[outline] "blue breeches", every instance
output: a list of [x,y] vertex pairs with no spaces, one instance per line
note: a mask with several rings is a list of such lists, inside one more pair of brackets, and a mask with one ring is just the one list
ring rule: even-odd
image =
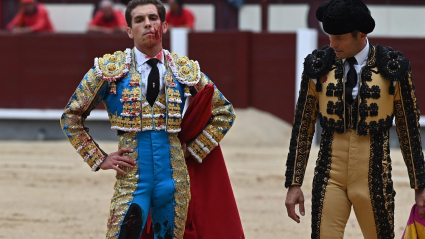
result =
[[[172,172],[170,160],[170,151],[168,134],[164,131],[146,131],[137,133],[138,141],[138,177],[138,187],[134,193],[134,197],[126,214],[121,230],[119,239],[139,239],[147,220],[149,209],[151,210],[155,239],[160,239],[173,238],[174,218],[173,211],[175,187],[172,178]],[[131,225],[127,225],[129,221]]]

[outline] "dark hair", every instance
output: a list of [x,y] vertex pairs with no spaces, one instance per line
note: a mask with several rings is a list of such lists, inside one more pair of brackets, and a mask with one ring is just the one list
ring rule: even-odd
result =
[[360,32],[361,31],[356,30],[352,32],[351,33],[351,34],[356,41],[357,39],[357,37]]
[[131,0],[128,4],[125,13],[125,17],[128,27],[132,27],[132,18],[131,13],[137,6],[142,5],[152,4],[155,5],[158,11],[158,14],[162,22],[165,22],[165,18],[166,12],[165,8],[163,4],[160,0]]

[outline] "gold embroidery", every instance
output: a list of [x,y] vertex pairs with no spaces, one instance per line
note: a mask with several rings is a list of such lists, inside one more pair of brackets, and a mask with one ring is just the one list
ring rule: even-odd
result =
[[168,130],[174,130],[172,131],[179,130],[180,130],[181,120],[181,118],[174,118],[170,117],[168,120],[167,125]]
[[187,64],[188,60],[188,58],[184,56],[182,57],[181,57],[177,59],[177,63],[182,66]]
[[170,114],[180,114],[181,111],[180,104],[176,103],[171,103],[171,101],[168,105],[168,110]]
[[104,76],[109,77],[114,77],[118,76],[125,70],[126,66],[125,61],[126,55],[123,51],[118,51],[113,54],[113,55],[109,54],[105,54],[102,58],[98,58],[98,65]]
[[199,142],[203,144],[203,146],[209,148],[207,149],[211,151],[215,146],[204,134],[203,134],[200,134],[198,138]]
[[202,159],[204,159],[207,155],[207,153],[202,149],[200,145],[199,145],[195,142],[191,144],[190,147],[196,155],[197,155]]
[[188,206],[190,199],[190,183],[186,165],[182,150],[180,141],[177,136],[177,134],[169,134],[171,165],[173,170],[172,173],[172,177],[174,182],[175,190],[174,196],[176,205],[174,207],[174,235],[173,239],[183,239],[184,232]]
[[116,70],[117,68],[116,64],[112,63],[108,63],[106,67],[108,70],[108,71],[112,72]]
[[116,62],[117,58],[115,55],[110,55],[112,56],[109,56],[108,60],[111,62]]
[[180,93],[177,89],[173,88],[168,88],[167,91],[168,98],[171,100],[181,100]]
[[190,74],[190,68],[186,66],[182,66],[184,67],[181,67],[179,73],[182,74],[186,75]]
[[123,106],[123,107],[122,113],[125,114],[130,114],[131,111],[130,107],[130,103],[129,102],[125,102]]
[[124,128],[131,129],[141,129],[141,122],[140,117],[129,117],[117,116],[116,114],[108,116],[110,117],[110,119],[111,125],[113,129],[117,129],[115,128],[118,127],[118,130],[123,130]]
[[184,92],[185,96],[191,95],[190,94],[190,90],[189,86],[185,85],[184,90]]
[[133,73],[131,77],[129,85],[132,86],[138,86],[140,83],[140,79],[141,81],[140,75],[137,73]]
[[106,239],[117,239],[118,233],[120,229],[120,226],[129,207],[129,203],[133,200],[133,193],[137,188],[139,176],[138,175],[138,163],[137,154],[138,156],[137,147],[137,138],[135,133],[128,133],[119,136],[119,148],[126,147],[134,149],[134,152],[130,153],[127,153],[124,155],[136,160],[135,168],[120,167],[128,173],[124,175],[122,174],[117,174],[117,180],[114,187],[114,194],[111,203],[109,217],[107,227],[107,232]]

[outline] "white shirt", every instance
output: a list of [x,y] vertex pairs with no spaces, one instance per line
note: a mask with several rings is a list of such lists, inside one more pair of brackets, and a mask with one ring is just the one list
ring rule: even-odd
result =
[[[366,65],[368,58],[369,50],[370,48],[368,40],[366,38],[366,45],[363,50],[354,56],[356,58],[357,64],[353,65],[356,70],[357,74],[357,83],[355,87],[354,87],[352,91],[352,96],[354,100],[357,96],[359,90],[360,78],[361,69]],[[350,68],[348,61],[345,65],[345,59],[342,60],[345,70],[345,77],[344,75],[345,83],[347,80],[347,75]],[[313,79],[313,80],[315,84],[317,83],[317,79]]]
[[[146,98],[147,87],[147,83],[149,74],[152,68],[147,62],[148,60],[152,58],[141,52],[135,47],[134,46],[135,62],[136,60],[135,65],[136,70],[140,73],[141,77],[141,89],[142,93]],[[166,69],[164,62],[164,51],[162,50],[153,58],[156,58],[160,61],[157,64],[160,76],[160,92],[164,90],[164,80]]]
[[[354,56],[357,62],[357,64],[353,64],[357,74],[357,82],[356,86],[352,89],[352,96],[354,100],[357,96],[359,90],[360,78],[361,69],[367,64],[368,56],[370,47],[369,44],[368,40],[366,38],[366,45],[363,50]],[[344,65],[345,70],[345,74],[344,79],[345,77],[345,83],[347,80],[347,75],[350,68],[349,63],[345,63],[347,59],[343,59],[342,61]]]

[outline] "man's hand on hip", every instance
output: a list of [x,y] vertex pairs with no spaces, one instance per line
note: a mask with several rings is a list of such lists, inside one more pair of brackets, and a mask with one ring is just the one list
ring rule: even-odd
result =
[[425,198],[425,190],[421,190],[417,189],[415,191],[415,198],[416,204],[418,208],[419,217],[422,218],[424,218],[424,214]]
[[131,168],[133,168],[136,162],[132,159],[126,156],[122,156],[123,153],[129,153],[133,152],[133,149],[127,148],[122,148],[116,152],[109,154],[105,160],[101,163],[99,167],[103,170],[105,170],[112,169],[117,171],[117,172],[125,175],[127,173],[126,172],[118,167],[119,165]]
[[289,217],[298,223],[300,223],[300,216],[297,215],[295,211],[295,205],[299,203],[299,211],[302,216],[306,215],[305,214],[304,201],[304,196],[300,186],[290,186],[287,193],[286,200],[285,204],[287,209],[288,215]]
[[187,149],[187,147],[186,143],[181,143],[182,149],[184,154],[184,158],[186,158],[192,155],[190,153]]

